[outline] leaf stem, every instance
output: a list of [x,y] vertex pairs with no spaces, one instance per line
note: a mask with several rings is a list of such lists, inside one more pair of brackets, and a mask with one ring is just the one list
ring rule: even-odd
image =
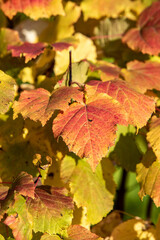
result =
[[68,85],[71,86],[72,82],[72,53],[70,49],[69,54],[69,81]]

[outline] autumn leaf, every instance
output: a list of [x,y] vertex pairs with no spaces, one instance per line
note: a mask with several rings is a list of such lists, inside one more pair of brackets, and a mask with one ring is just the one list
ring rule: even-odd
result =
[[40,42],[42,41],[51,43],[56,41],[62,41],[62,39],[66,39],[72,36],[75,31],[74,26],[73,24],[76,23],[79,18],[81,13],[81,9],[80,8],[75,2],[67,1],[68,2],[64,3],[64,10],[65,14],[60,16],[57,16],[54,21],[50,21],[47,27],[41,33],[39,38]]
[[[108,188],[106,188],[105,183],[105,179],[104,181],[102,170],[100,165],[95,171],[95,173],[93,173],[89,165],[86,161],[82,159],[78,161],[78,165],[76,166],[74,171],[70,179],[70,185],[71,193],[73,194],[73,198],[76,203],[77,206],[80,207],[82,206],[87,208],[87,218],[90,224],[95,224],[98,222],[112,209],[113,205],[113,198],[114,194],[110,192]],[[110,178],[110,187],[113,186],[113,190],[115,186],[114,182],[113,182],[108,175],[108,181]],[[81,188],[78,187],[81,186]]]
[[78,102],[83,102],[83,93],[78,90],[78,88],[74,87],[63,87],[56,90],[54,90],[52,94],[46,90],[41,88],[33,90],[27,91],[22,92],[22,93],[18,102],[15,101],[13,108],[14,110],[14,118],[16,118],[18,113],[21,113],[24,118],[30,117],[29,118],[35,121],[40,120],[43,126],[52,115],[56,109],[65,110],[69,107],[69,103],[71,102],[71,99]]
[[66,235],[66,230],[71,223],[72,217],[73,203],[71,198],[66,196],[66,192],[65,189],[56,188],[50,187],[45,187],[45,186],[41,188],[40,187],[36,188],[35,193],[35,199],[28,199],[27,204],[26,202],[29,213],[32,215],[33,221],[33,228],[34,232],[46,232],[50,234],[55,234]]
[[149,222],[139,219],[130,219],[125,222],[122,223],[115,228],[112,233],[110,237],[111,240],[121,240],[128,239],[133,240],[137,239],[140,240],[146,239],[147,240],[152,239],[156,239],[156,232],[155,227],[150,224]]
[[118,0],[114,1],[114,5],[113,2],[110,0],[83,0],[81,3],[81,7],[84,15],[84,19],[85,21],[89,18],[91,18],[100,19],[100,18],[105,16],[109,17],[116,18],[118,17],[120,13],[124,12],[124,16],[125,15],[129,18],[133,18],[133,14],[131,14],[132,10],[139,11],[143,10],[142,9],[142,3],[141,5],[140,1],[135,1],[133,4],[132,2],[128,0],[123,0],[125,1]]
[[13,102],[15,94],[17,89],[15,80],[13,78],[6,74],[2,71],[0,71],[0,103],[1,101],[0,108],[0,113],[3,114],[7,112],[9,108],[10,104],[11,103]]
[[122,41],[128,45],[131,49],[142,51],[140,52],[145,53],[153,55],[158,55],[160,52],[160,2],[158,1],[153,3],[150,7],[146,8],[140,15],[137,23],[137,27],[131,29],[123,36]]
[[156,206],[159,207],[160,205],[160,192],[159,188],[160,180],[160,163],[157,158],[156,162],[155,160],[155,156],[152,151],[150,151],[145,154],[142,160],[142,162],[137,165],[137,171],[136,169],[137,175],[137,177],[136,178],[139,183],[141,188],[139,194],[140,198],[143,199],[143,197],[147,194],[152,198]]
[[148,89],[155,89],[160,90],[160,63],[156,62],[142,62],[135,60],[134,61],[127,63],[127,69],[122,69],[121,72],[122,76],[124,77],[126,81],[130,83],[133,88],[137,91],[141,93],[145,93]]
[[151,148],[152,146],[154,152],[158,159],[160,159],[160,141],[159,137],[160,125],[160,118],[158,118],[154,116],[151,121],[149,131],[147,133],[147,139],[151,145]]
[[139,93],[132,89],[130,85],[123,81],[119,80],[114,80],[110,81],[103,82],[99,81],[91,81],[86,85],[86,89],[88,96],[91,96],[96,95],[100,93],[105,93],[115,99],[119,102],[121,106],[123,106],[128,116],[128,124],[134,125],[140,128],[144,126],[151,115],[155,108],[155,105],[154,100],[149,97]]
[[[74,37],[77,42],[77,46],[74,48],[75,47],[70,47],[69,50],[72,51],[72,63],[78,62],[85,59],[89,60],[93,62],[96,60],[97,55],[95,45],[94,45],[92,40],[84,35],[80,33],[76,33],[74,36]],[[55,63],[54,70],[56,75],[64,73],[67,69],[69,65],[69,57],[68,50],[63,50],[65,51],[57,52],[56,53],[55,59]],[[75,80],[76,82],[76,79]]]
[[61,240],[61,238],[57,235],[52,235],[45,233],[44,233],[40,239],[41,240]]
[[31,240],[32,238],[32,224],[33,226],[32,218],[31,214],[27,211],[26,202],[26,200],[20,195],[16,195],[14,204],[12,205],[8,211],[9,216],[5,219],[4,223],[12,229],[12,232],[15,239],[20,240],[22,239],[27,240]]
[[116,124],[127,125],[128,120],[127,115],[124,109],[117,101],[106,95],[104,97],[103,94],[98,98],[90,98],[85,105],[85,103],[79,103],[71,104],[67,111],[62,114],[61,113],[54,119],[53,124],[53,132],[55,138],[61,136],[67,145],[70,151],[75,152],[80,158],[86,157],[93,171],[101,158],[105,156],[107,152],[107,148],[113,145],[114,140],[116,137]]
[[49,0],[51,1],[43,0],[39,2],[36,1],[36,0],[24,2],[23,0],[17,0],[16,2],[13,0],[6,0],[8,1],[2,0],[1,3],[1,8],[4,12],[10,19],[14,17],[13,16],[17,14],[17,12],[21,12],[34,19],[34,20],[38,20],[40,18],[48,18],[52,15],[63,15],[65,14],[63,9],[62,0]]
[[90,232],[89,230],[79,225],[71,225],[68,229],[69,240],[98,240],[103,239],[101,238],[95,234]]

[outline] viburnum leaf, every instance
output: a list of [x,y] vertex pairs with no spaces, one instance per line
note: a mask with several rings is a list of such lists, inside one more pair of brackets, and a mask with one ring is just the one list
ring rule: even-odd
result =
[[134,61],[127,63],[127,69],[123,69],[122,68],[121,73],[127,82],[131,83],[131,86],[136,90],[139,92],[144,93],[149,89],[155,89],[160,90],[160,77],[159,79],[160,71],[160,63],[156,62],[142,62],[135,60]]
[[56,109],[65,110],[69,107],[69,103],[70,103],[72,99],[78,102],[83,102],[83,93],[79,91],[77,87],[62,87],[58,89],[53,91],[52,94],[46,90],[41,88],[33,90],[27,91],[22,92],[18,102],[16,101],[15,101],[13,106],[14,112],[14,118],[16,118],[18,113],[21,113],[24,118],[30,117],[29,118],[35,121],[40,120],[43,126],[52,115]]
[[[76,203],[77,207],[86,207],[87,209],[87,219],[89,223],[94,224],[95,224],[101,220],[113,207],[113,200],[114,194],[109,191],[105,184],[105,180],[104,180],[102,171],[99,168],[95,170],[95,173],[92,172],[92,170],[89,165],[86,161],[82,159],[78,161],[78,165],[76,166],[74,171],[70,179],[70,185],[71,193],[73,194],[73,198]],[[110,183],[110,187],[114,189],[115,185],[113,181],[113,179]],[[109,181],[109,176],[108,179]]]
[[8,75],[6,74],[2,71],[0,71],[0,103],[1,101],[0,108],[0,114],[3,114],[7,112],[9,108],[11,102],[13,102],[17,87],[16,88],[16,83],[14,79]]
[[131,13],[128,13],[132,11],[132,10],[139,11],[142,9],[142,4],[140,4],[140,1],[130,2],[132,1],[126,0],[122,1],[120,0],[116,0],[114,3],[110,0],[83,0],[81,3],[81,7],[84,15],[84,19],[85,21],[89,18],[91,18],[100,19],[100,18],[105,16],[109,17],[116,18],[118,17],[120,13],[124,12],[124,15],[126,15],[130,18],[132,18],[133,17]]
[[99,81],[91,81],[86,85],[86,89],[88,96],[91,96],[96,95],[100,93],[105,93],[112,97],[112,98],[117,100],[124,108],[128,116],[128,124],[134,125],[140,128],[144,126],[149,118],[153,112],[155,108],[155,103],[153,99],[149,97],[139,93],[132,89],[131,86],[124,81],[118,80],[112,80],[110,81],[103,82]]
[[39,55],[43,52],[46,45],[46,44],[41,42],[37,43],[30,43],[26,42],[19,46],[9,45],[8,46],[8,50],[11,50],[13,58],[14,57],[19,57],[23,55],[24,57],[25,55],[25,61],[26,63],[30,60],[37,57]]
[[36,232],[40,231],[41,232],[46,232],[50,234],[59,234],[63,236],[66,235],[66,230],[71,223],[72,217],[73,206],[73,202],[71,198],[65,195],[66,193],[65,189],[60,189],[52,187],[42,186],[44,187],[37,187],[35,191],[35,199],[30,199],[26,202],[29,213],[32,215],[33,219],[33,230]]
[[14,204],[9,208],[8,212],[9,216],[5,219],[4,223],[12,229],[12,232],[15,239],[20,240],[24,239],[25,240],[31,240],[32,238],[32,224],[33,226],[32,218],[31,214],[27,211],[26,202],[26,200],[20,195],[16,195]]
[[75,103],[71,104],[69,108],[62,114],[60,113],[53,121],[53,131],[55,138],[61,136],[67,145],[70,151],[75,152],[80,158],[86,157],[93,171],[101,158],[105,156],[107,152],[107,148],[111,146],[113,142],[116,137],[116,124],[127,125],[128,118],[127,114],[123,107],[115,100],[105,94],[104,97],[102,93],[98,98],[90,98],[87,103]]
[[149,222],[139,219],[130,219],[118,225],[113,231],[110,237],[111,240],[126,240],[128,239],[133,240],[137,239],[138,240],[142,240],[146,239],[147,240],[156,239],[156,231],[155,227],[150,224]]
[[12,185],[13,190],[24,196],[28,196],[29,197],[34,198],[34,194],[35,186],[33,179],[33,176],[25,172],[21,172],[15,180]]
[[160,2],[158,1],[157,1],[143,11],[140,15],[137,23],[137,27],[131,29],[123,36],[122,41],[128,45],[131,49],[140,51],[143,53],[147,53],[153,55],[158,55],[160,52]]
[[102,239],[102,238],[91,232],[87,229],[79,225],[71,225],[68,229],[69,240],[98,240]]
[[155,154],[156,155],[159,160],[160,158],[160,141],[159,134],[158,134],[160,130],[160,118],[158,118],[154,116],[151,121],[149,131],[147,133],[147,139],[151,145]]
[[34,19],[35,20],[39,19],[40,18],[48,18],[52,15],[63,15],[65,14],[63,9],[62,0],[50,0],[52,1],[44,0],[39,1],[41,2],[34,0],[30,1],[16,0],[16,2],[13,0],[6,0],[8,1],[2,0],[1,3],[1,8],[7,16],[11,19],[17,12],[21,12]]
[[160,164],[159,160],[156,160],[155,162],[155,156],[152,151],[150,151],[145,154],[142,160],[142,162],[137,165],[137,180],[140,184],[141,188],[139,194],[140,198],[143,199],[143,197],[147,194],[152,198],[156,206],[159,207],[160,205],[160,191],[159,187],[160,183]]

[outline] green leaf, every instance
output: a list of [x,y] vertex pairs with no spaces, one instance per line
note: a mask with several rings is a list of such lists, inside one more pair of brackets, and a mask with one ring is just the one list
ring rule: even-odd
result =
[[[99,165],[96,169],[95,173],[93,173],[89,164],[84,160],[79,160],[78,165],[76,166],[74,171],[70,180],[70,186],[71,192],[74,196],[73,198],[76,203],[78,207],[86,207],[87,209],[87,217],[88,221],[92,224],[95,224],[101,220],[113,207],[113,194],[107,189],[105,185],[105,181],[103,178],[101,166]],[[113,181],[111,181],[111,188],[112,188],[116,187]]]
[[26,200],[20,195],[16,195],[14,204],[9,208],[8,213],[9,215],[4,222],[4,223],[12,229],[12,232],[16,240],[17,239],[31,240],[32,238],[32,224],[33,224],[31,215],[27,210],[26,204]]
[[36,188],[35,193],[35,199],[29,199],[27,202],[27,207],[30,214],[32,215],[33,219],[33,230],[36,232],[40,231],[41,232],[46,232],[50,234],[54,234],[67,235],[67,231],[66,233],[68,227],[71,223],[72,217],[73,203],[71,198],[66,196],[65,197],[66,191],[67,190],[63,189],[44,186],[41,188]]
[[11,102],[13,102],[16,91],[16,83],[14,79],[8,75],[6,74],[2,71],[0,71],[0,103],[1,101],[0,108],[0,113],[3,114],[7,112],[9,108]]

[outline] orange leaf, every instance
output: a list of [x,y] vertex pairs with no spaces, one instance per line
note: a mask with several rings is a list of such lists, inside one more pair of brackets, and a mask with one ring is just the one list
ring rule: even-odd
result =
[[69,107],[69,104],[72,98],[76,101],[81,102],[83,101],[83,93],[82,93],[77,89],[79,88],[71,87],[62,87],[52,92],[52,94],[46,90],[41,88],[22,92],[18,102],[16,101],[15,101],[13,106],[14,110],[14,117],[16,118],[18,113],[21,113],[24,118],[30,117],[29,118],[35,121],[40,120],[43,126],[52,115],[56,109],[65,110]]
[[103,239],[101,238],[95,234],[91,232],[87,229],[79,225],[72,225],[68,228],[68,232],[69,238],[71,240],[96,240],[100,239],[98,240]]
[[140,52],[145,53],[157,55],[160,53],[160,2],[158,1],[157,1],[143,11],[140,16],[137,25],[137,27],[130,30],[125,34],[122,40],[125,43],[132,49],[142,51]]
[[119,102],[121,106],[123,106],[126,111],[128,115],[128,124],[136,125],[139,128],[143,127],[146,123],[148,119],[149,119],[155,108],[155,105],[154,100],[149,97],[139,93],[132,89],[129,84],[128,85],[125,81],[117,80],[113,80],[111,81],[102,82],[100,81],[90,81],[86,86],[86,88],[88,96],[96,95],[100,93],[105,93],[115,99]]
[[160,90],[160,63],[154,62],[142,62],[135,60],[136,61],[129,62],[127,65],[127,69],[122,69],[121,73],[124,77],[127,82],[131,83],[131,86],[136,90],[142,93],[144,93],[149,89],[155,89]]
[[101,158],[105,156],[107,152],[107,148],[112,145],[114,140],[116,137],[116,124],[127,124],[127,115],[125,111],[121,105],[115,100],[102,94],[99,98],[92,100],[86,104],[79,103],[72,104],[63,114],[59,114],[53,121],[53,132],[55,137],[62,136],[63,139],[68,146],[70,151],[72,151],[82,158],[86,157],[92,168],[94,170]]
[[29,0],[25,1],[21,0],[2,0],[1,3],[1,8],[7,16],[11,19],[14,18],[12,17],[18,13],[16,12],[21,12],[34,19],[35,20],[37,20],[39,18],[48,18],[52,15],[64,15],[63,5],[62,4],[62,0],[43,0],[39,1],[35,0]]

